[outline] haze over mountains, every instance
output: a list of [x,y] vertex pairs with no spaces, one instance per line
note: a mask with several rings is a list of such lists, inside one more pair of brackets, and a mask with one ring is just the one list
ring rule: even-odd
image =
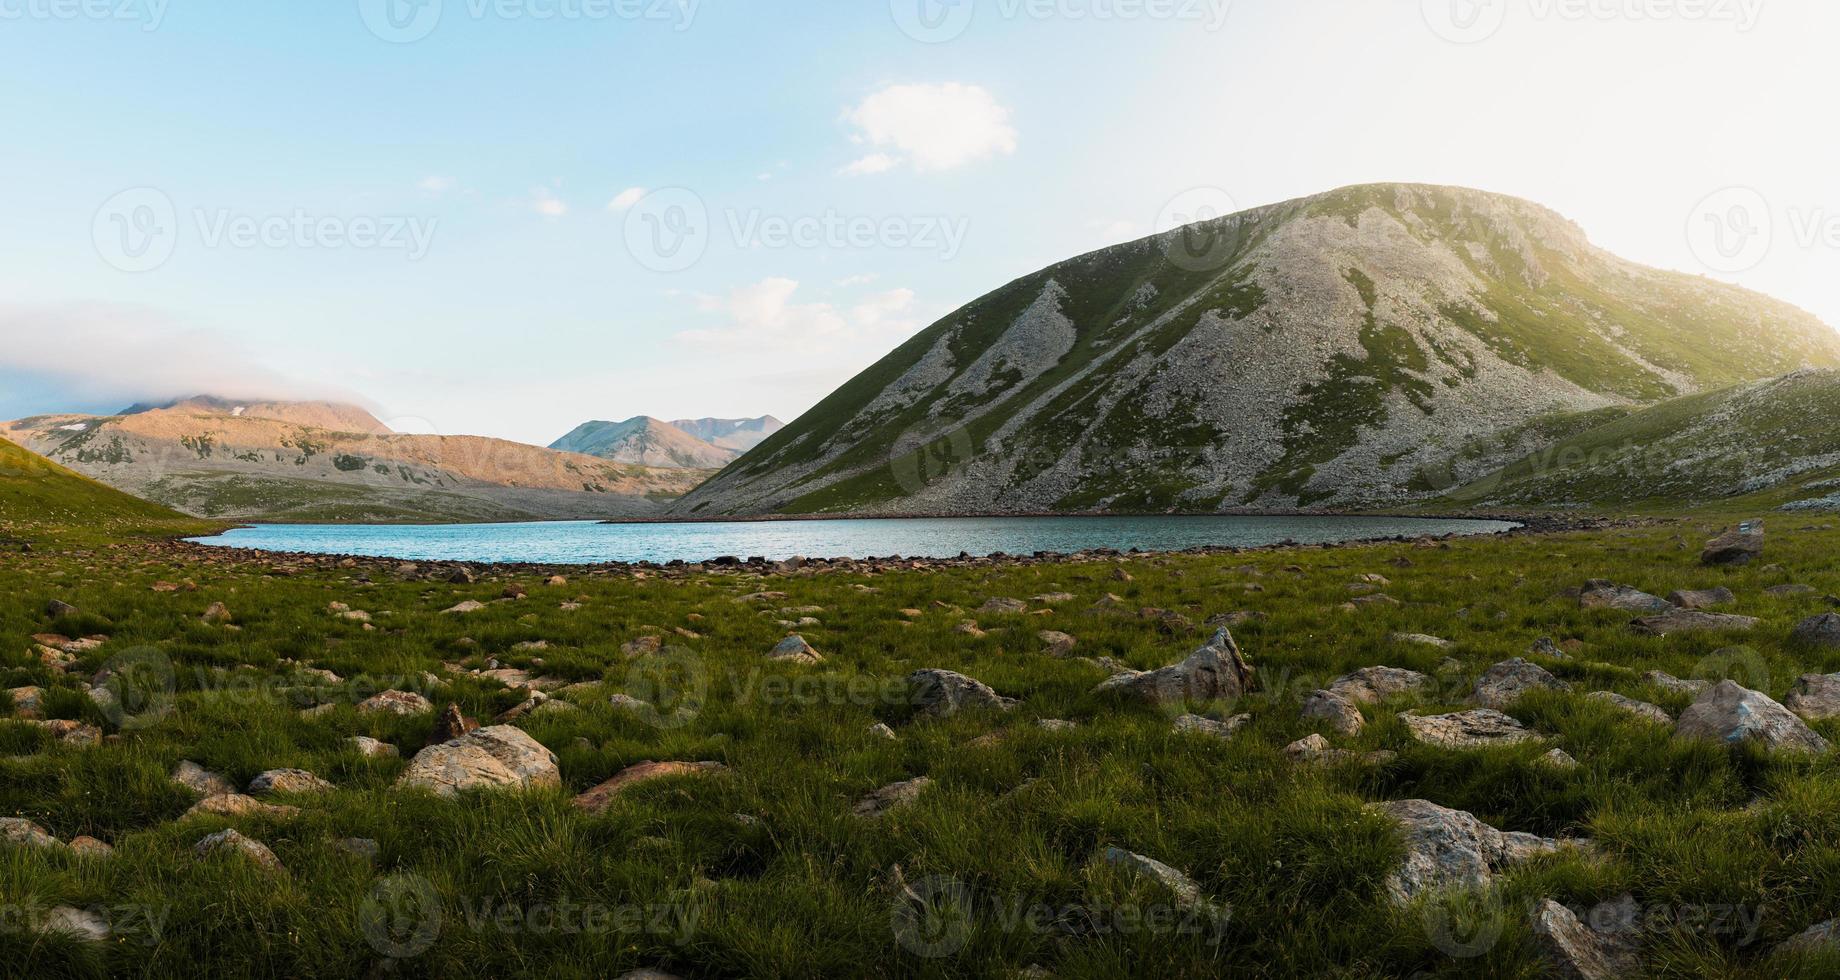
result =
[[1367,185],[1247,211],[1073,259],[1006,285],[931,326],[674,505],[675,514],[703,516],[781,512],[973,512],[1360,507],[1428,500],[1622,414],[1687,396],[1809,368],[1840,367],[1840,335],[1801,309],[1734,286],[1633,264],[1591,245],[1579,227],[1538,204],[1479,191],[1419,185]]
[[706,419],[666,422],[644,415],[619,422],[595,421],[585,423],[550,445],[552,449],[586,454],[617,462],[665,468],[720,468],[785,426],[773,416],[750,419]]

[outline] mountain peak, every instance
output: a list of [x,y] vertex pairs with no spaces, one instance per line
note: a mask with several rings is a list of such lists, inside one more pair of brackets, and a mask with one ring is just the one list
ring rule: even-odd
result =
[[278,421],[333,431],[366,434],[389,434],[392,430],[368,411],[355,405],[324,401],[237,400],[208,394],[201,394],[159,403],[138,403],[118,412],[118,416],[130,416],[161,412],[196,415],[225,415]]

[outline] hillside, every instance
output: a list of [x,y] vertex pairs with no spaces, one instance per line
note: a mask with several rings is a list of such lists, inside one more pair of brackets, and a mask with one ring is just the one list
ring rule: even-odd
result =
[[49,528],[62,533],[78,530],[99,535],[192,530],[193,521],[178,512],[125,494],[60,466],[9,441],[0,438],[0,537],[39,533]]
[[1594,247],[1577,226],[1537,204],[1477,191],[1414,185],[1371,185],[1264,207],[1082,256],[1010,283],[920,333],[675,505],[678,513],[1117,510],[1343,507],[1421,500],[1478,477],[1574,431],[1587,412],[1613,413],[1808,367],[1840,367],[1840,335],[1794,306],[1707,279],[1640,267]]
[[207,395],[200,395],[156,405],[134,405],[122,411],[120,415],[133,415],[156,411],[166,411],[197,415],[225,415],[263,419],[340,432],[379,434],[389,434],[391,429],[366,410],[354,405],[321,401],[265,401],[243,402]]
[[309,521],[482,521],[647,516],[706,477],[704,471],[656,470],[481,437],[380,434],[330,430],[252,415],[200,410],[196,403],[117,416],[45,416],[0,424],[0,433],[51,459],[119,489],[194,515],[216,518]]
[[1785,505],[1793,509],[1840,509],[1840,431],[1832,423],[1840,417],[1840,372],[1802,371],[1787,376],[1676,400],[1593,426],[1450,493],[1449,501],[1468,506],[1519,505],[1562,507],[1697,504],[1743,497],[1758,507]]
[[740,455],[736,450],[719,447],[668,423],[646,416],[640,416],[621,422],[593,421],[584,424],[550,445],[553,450],[583,454],[614,462],[640,466],[689,469],[719,469]]
[[727,419],[707,418],[691,420],[675,420],[670,424],[712,445],[742,453],[753,448],[784,427],[785,423],[771,415],[750,419]]

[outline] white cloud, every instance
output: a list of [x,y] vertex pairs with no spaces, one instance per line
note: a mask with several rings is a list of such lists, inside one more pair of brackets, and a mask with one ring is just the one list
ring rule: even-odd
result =
[[1114,242],[1120,242],[1143,237],[1152,233],[1154,229],[1146,228],[1142,223],[1119,219],[1110,220],[1096,219],[1088,222],[1088,226],[1096,231],[1103,237]]
[[[334,400],[367,404],[366,400],[339,386],[308,384],[270,369],[232,339],[216,331],[187,326],[139,307],[94,304],[68,307],[0,307],[0,335],[8,338],[0,347],[0,373],[47,393],[48,402],[29,409],[40,414],[69,410],[74,406],[92,406],[111,412],[132,403],[208,394],[234,399]],[[27,410],[8,403],[8,411]]]
[[536,213],[548,218],[560,218],[568,213],[568,206],[548,189],[539,187],[533,191],[532,206]]
[[639,187],[632,187],[623,191],[611,200],[606,208],[610,211],[621,212],[631,208],[644,198],[647,192],[645,188]]
[[876,92],[846,113],[844,119],[858,130],[851,139],[877,150],[844,168],[844,173],[865,174],[885,172],[905,161],[921,172],[950,170],[997,155],[1014,154],[1020,137],[1010,121],[1010,112],[982,87],[957,83],[935,85],[893,85]]
[[438,195],[444,194],[456,188],[459,184],[455,178],[439,175],[431,175],[419,182],[418,187],[428,193]]
[[879,343],[894,331],[911,331],[913,324],[902,316],[913,308],[914,295],[911,290],[898,289],[868,297],[845,310],[829,302],[804,303],[794,302],[800,283],[788,278],[770,278],[732,291],[725,297],[701,297],[697,305],[702,312],[726,315],[728,323],[720,328],[687,330],[676,334],[679,340],[698,346],[732,349],[762,348],[807,353],[870,341]]

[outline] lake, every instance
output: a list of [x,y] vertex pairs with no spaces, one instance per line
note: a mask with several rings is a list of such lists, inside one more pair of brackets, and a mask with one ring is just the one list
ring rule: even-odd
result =
[[723,556],[789,558],[955,557],[961,555],[1068,553],[1096,549],[1178,551],[1214,546],[1252,547],[1282,543],[1318,544],[1400,537],[1496,534],[1515,528],[1513,523],[1483,520],[1336,516],[1090,517],[940,518],[694,523],[609,524],[582,522],[426,526],[260,525],[193,540],[208,545],[271,551],[486,563],[574,564],[703,561]]

